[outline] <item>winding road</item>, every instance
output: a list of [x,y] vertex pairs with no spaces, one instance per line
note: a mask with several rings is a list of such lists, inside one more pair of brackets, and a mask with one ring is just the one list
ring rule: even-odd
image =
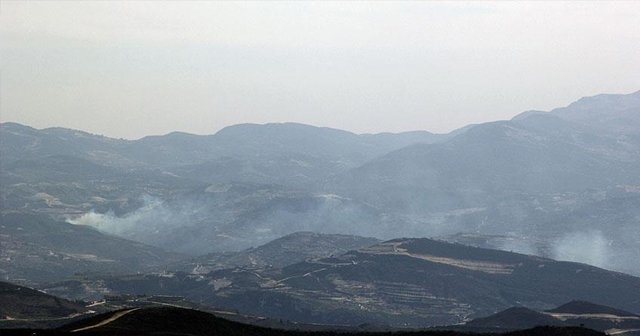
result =
[[132,309],[124,310],[116,313],[114,314],[110,317],[96,324],[89,326],[73,330],[70,332],[78,332],[87,330],[103,326],[112,322],[118,319],[127,314],[137,310],[141,308],[134,308]]

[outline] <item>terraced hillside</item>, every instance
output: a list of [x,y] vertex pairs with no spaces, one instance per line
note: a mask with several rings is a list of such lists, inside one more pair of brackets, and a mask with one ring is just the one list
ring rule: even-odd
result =
[[522,306],[537,310],[550,309],[573,300],[585,300],[618,307],[633,312],[640,312],[640,278],[609,271],[583,264],[557,261],[533,256],[466,246],[427,239],[396,239],[328,258],[313,259],[280,268],[239,267],[203,273],[174,273],[105,277],[75,284],[74,288],[87,288],[96,282],[112,293],[179,295],[197,303],[235,310],[245,314],[300,322],[333,325],[357,325],[365,323],[378,326],[409,327],[421,327],[455,324],[491,314],[515,306]]

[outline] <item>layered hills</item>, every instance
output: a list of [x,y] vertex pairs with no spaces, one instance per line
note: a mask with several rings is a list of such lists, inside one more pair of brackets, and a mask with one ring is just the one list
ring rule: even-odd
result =
[[206,255],[195,258],[188,261],[184,260],[177,263],[172,270],[190,271],[194,273],[207,273],[214,270],[242,267],[249,268],[282,267],[302,262],[308,259],[323,258],[342,254],[348,251],[370,246],[380,242],[378,239],[350,235],[330,234],[322,234],[310,232],[296,232],[274,240],[258,247],[240,251]]
[[[424,132],[369,134],[359,135],[339,130],[291,123],[233,125],[211,135],[176,133],[133,140],[115,139],[62,128],[37,129],[9,122],[0,125],[0,185],[1,209],[31,211],[53,215],[56,219],[91,225],[103,231],[178,252],[195,255],[251,248],[296,231],[348,234],[388,239],[400,236],[447,236],[458,233],[487,235],[506,234],[528,238],[513,244],[495,244],[490,247],[588,263],[637,274],[637,229],[640,159],[640,126],[638,122],[640,92],[623,95],[601,95],[585,98],[551,112],[529,111],[509,120],[473,125],[443,136]],[[602,247],[590,254],[578,248],[582,241]],[[607,212],[613,206],[622,211]]]
[[35,320],[45,318],[63,318],[83,313],[87,310],[83,304],[66,300],[43,293],[39,291],[5,282],[0,282],[0,320],[19,320],[30,319]]
[[[37,334],[46,335],[53,334],[57,335],[76,334],[107,335],[123,334],[132,335],[154,335],[159,333],[171,335],[212,335],[216,334],[233,335],[237,334],[268,335],[274,334],[285,335],[298,335],[302,332],[292,330],[290,325],[275,320],[271,322],[273,329],[232,321],[205,312],[182,307],[178,305],[135,305],[103,313],[97,314],[78,302],[72,302],[24,287],[2,282],[0,286],[0,301],[4,318],[0,319],[0,329],[3,335],[30,335]],[[514,335],[598,335],[593,330],[578,328],[583,326],[613,334],[635,335],[640,318],[636,315],[613,308],[582,301],[574,301],[545,312],[539,312],[524,308],[511,308],[490,316],[476,319],[461,325],[439,327],[434,330],[396,332],[396,334],[427,335],[457,335],[483,333],[484,335],[509,332]],[[304,332],[305,335],[377,335],[382,333],[366,332],[361,328],[368,328],[372,326],[347,327],[336,333],[336,326],[323,326],[299,325],[298,328],[311,328],[320,332]],[[49,329],[20,329],[12,326],[42,326]]]
[[72,296],[78,288],[87,288],[96,282],[113,294],[177,295],[198,303],[238,311],[249,315],[328,325],[353,325],[366,324],[395,327],[424,327],[459,323],[515,306],[522,306],[538,310],[550,309],[573,300],[582,300],[610,305],[633,312],[640,312],[640,278],[605,270],[584,264],[565,262],[508,252],[478,248],[427,239],[395,239],[328,258],[311,259],[280,268],[237,267],[198,273],[173,272],[157,274],[103,277],[81,281],[76,285],[55,286],[59,295]]
[[[35,333],[39,335],[130,335],[134,336],[157,335],[189,335],[193,336],[206,335],[248,335],[265,336],[274,335],[297,336],[302,335],[315,336],[331,336],[338,335],[353,336],[358,335],[369,336],[384,335],[389,333],[357,332],[331,331],[309,332],[272,329],[253,326],[225,320],[204,312],[173,307],[152,307],[139,309],[128,309],[98,316],[70,324],[54,330],[3,330],[3,334],[12,335],[31,335]],[[552,336],[588,336],[605,335],[602,333],[584,328],[568,327],[539,327],[531,329],[507,333],[503,335],[535,336],[539,335]],[[400,336],[418,335],[431,336],[446,336],[473,335],[468,333],[453,331],[412,331],[393,333]]]
[[632,336],[640,334],[640,316],[619,309],[584,301],[573,301],[553,309],[545,311],[536,311],[522,307],[514,307],[486,317],[476,319],[465,323],[462,329],[478,331],[503,331],[526,329],[541,325],[554,326],[580,326],[605,332],[610,335],[623,335]]
[[[640,92],[625,95],[597,95],[548,112],[530,111],[508,120],[473,125],[442,136],[421,131],[395,134],[356,134],[339,130],[292,123],[230,126],[212,135],[174,133],[135,140],[116,139],[63,128],[36,129],[11,122],[0,125],[0,271],[3,279],[33,285],[69,299],[96,299],[113,295],[164,295],[180,297],[198,304],[243,312],[254,316],[321,324],[420,327],[460,323],[518,306],[498,317],[566,322],[586,313],[545,311],[568,302],[587,301],[615,307],[634,314],[640,313],[639,279],[619,272],[640,275],[640,173]],[[438,237],[442,240],[396,237]]]

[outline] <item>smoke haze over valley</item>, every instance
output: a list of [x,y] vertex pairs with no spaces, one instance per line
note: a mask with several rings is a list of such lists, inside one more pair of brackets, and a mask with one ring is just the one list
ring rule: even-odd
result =
[[[18,208],[32,207],[34,211],[51,213],[74,224],[91,225],[98,230],[182,253],[194,255],[246,249],[297,231],[361,235],[387,239],[398,237],[432,237],[474,244],[474,236],[483,246],[589,264],[637,274],[638,207],[640,200],[638,173],[638,133],[628,127],[638,120],[633,118],[640,105],[640,92],[626,95],[604,95],[588,98],[548,113],[524,114],[508,121],[474,125],[450,134],[411,133],[364,135],[297,124],[237,125],[210,136],[179,134],[125,142],[64,129],[38,130],[15,124],[3,124],[4,157],[14,158],[3,173],[5,181],[13,181],[4,188],[4,200],[12,199]],[[80,172],[73,177],[84,187],[73,190],[64,176],[51,176],[50,165]],[[600,108],[609,110],[607,131],[595,128],[603,125]],[[28,152],[12,152],[10,144],[30,144]],[[178,155],[182,157],[180,165],[164,159]],[[27,159],[38,164],[22,168]],[[107,186],[104,176],[114,180]],[[620,127],[620,118],[628,122]]]
[[0,282],[0,335],[247,335],[370,336],[415,331],[415,335],[563,335],[640,336],[640,2],[198,2],[194,1],[122,2],[3,1],[0,24]]
[[[519,304],[540,311],[578,298],[638,311],[632,297],[622,298],[640,287],[640,280],[622,274],[640,275],[640,117],[640,91],[632,93],[589,97],[549,112],[527,112],[509,120],[472,125],[448,134],[421,132],[358,135],[345,131],[293,123],[234,125],[208,136],[177,133],[134,140],[120,140],[64,128],[36,129],[16,123],[2,123],[0,131],[2,221],[0,270],[5,280],[28,284],[72,300],[97,300],[115,295],[136,295],[140,292],[181,297],[189,302],[241,311],[246,314],[318,324],[377,324],[418,327],[459,323]],[[440,287],[448,273],[468,280],[454,285],[461,296],[453,296]],[[434,279],[424,283],[419,273],[429,269]],[[336,300],[346,302],[334,315]],[[604,288],[604,292],[590,292],[591,285]],[[372,314],[358,312],[365,305]],[[496,292],[487,296],[478,291]]]

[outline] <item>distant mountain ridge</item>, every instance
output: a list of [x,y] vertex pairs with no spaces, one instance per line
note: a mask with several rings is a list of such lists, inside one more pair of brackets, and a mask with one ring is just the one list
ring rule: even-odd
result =
[[[3,141],[0,149],[6,162],[10,162],[17,157],[36,157],[55,154],[76,155],[101,164],[120,166],[138,166],[148,164],[164,166],[174,165],[169,160],[180,158],[182,163],[201,163],[216,158],[231,155],[243,156],[270,153],[305,152],[312,156],[340,158],[348,155],[373,156],[417,142],[434,142],[447,137],[424,131],[414,131],[402,133],[358,134],[336,129],[292,123],[244,124],[229,126],[211,135],[197,135],[181,132],[174,132],[164,135],[147,136],[137,140],[127,140],[110,138],[73,129],[55,128],[38,129],[12,122],[0,123],[0,135]],[[97,156],[95,150],[113,161],[108,162]],[[27,152],[19,153],[15,152],[27,148]]]
[[[492,247],[567,260],[579,261],[640,275],[640,259],[632,257],[637,254],[640,232],[636,229],[640,206],[640,127],[635,118],[640,115],[639,92],[625,95],[598,95],[549,112],[530,112],[510,120],[472,125],[442,136],[419,131],[396,134],[359,135],[344,131],[292,123],[232,125],[212,135],[194,135],[178,132],[131,141],[108,138],[60,128],[39,130],[13,123],[0,124],[0,207],[6,211],[31,211],[97,227],[103,231],[191,255],[245,249],[297,231],[370,236],[387,240],[398,236],[431,237],[470,233],[530,238],[502,242]],[[589,252],[580,246],[599,246]]]

